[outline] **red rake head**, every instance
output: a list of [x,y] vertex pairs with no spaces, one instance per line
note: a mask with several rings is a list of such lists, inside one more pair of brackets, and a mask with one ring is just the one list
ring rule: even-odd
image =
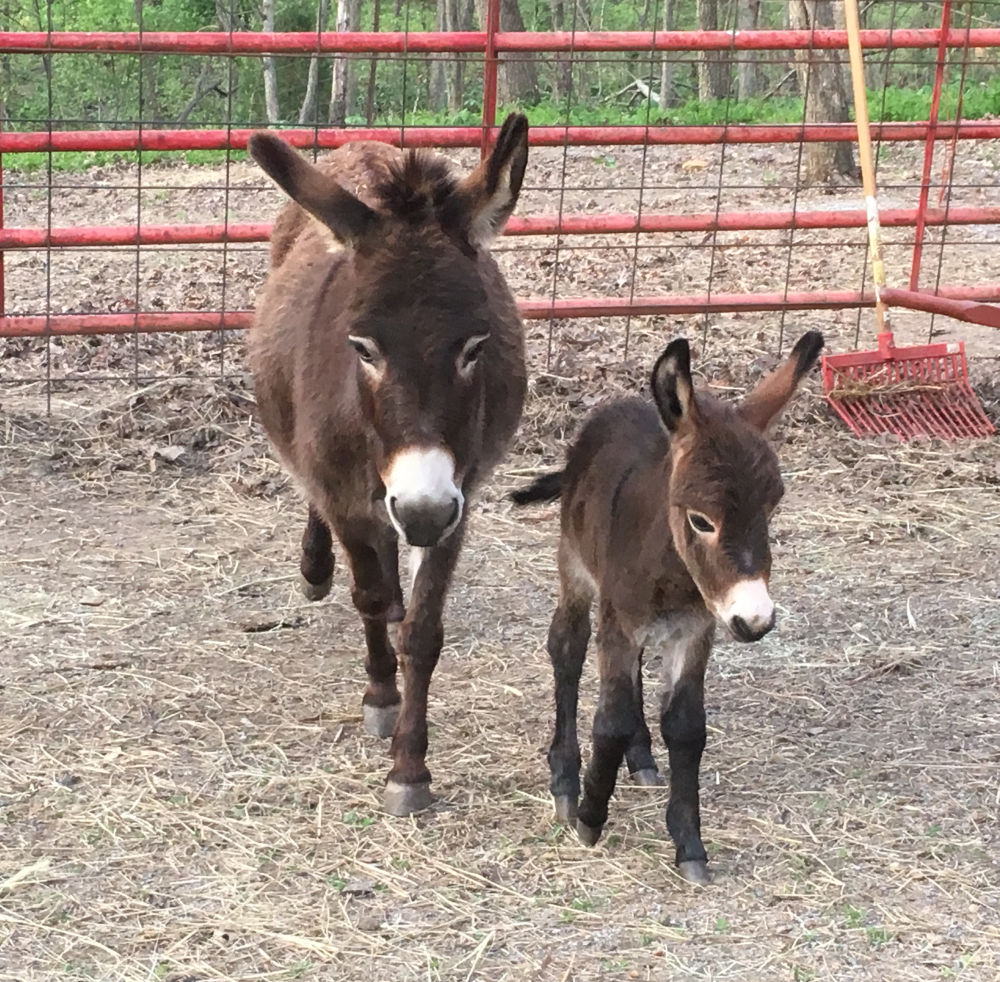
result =
[[838,414],[858,436],[892,433],[905,441],[919,436],[955,439],[963,437],[988,437],[995,432],[969,383],[963,343],[943,343],[902,348],[893,347],[890,340],[888,348],[891,353],[887,358],[886,349],[826,356],[821,360],[826,397]]

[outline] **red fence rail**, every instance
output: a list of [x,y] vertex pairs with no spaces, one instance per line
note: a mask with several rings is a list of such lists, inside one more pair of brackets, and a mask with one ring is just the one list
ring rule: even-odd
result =
[[[499,31],[499,0],[489,0],[486,31],[406,33],[152,33],[0,33],[0,53],[132,52],[138,54],[171,52],[197,55],[478,53],[485,57],[482,127],[309,128],[279,131],[296,146],[325,149],[358,139],[382,140],[404,146],[486,147],[495,128],[499,55],[504,53],[667,52],[847,49],[845,31],[509,32]],[[132,130],[0,132],[0,250],[154,246],[260,242],[269,236],[267,224],[117,225],[98,227],[3,228],[2,154],[38,152],[244,149],[252,129],[142,129]],[[507,235],[588,235],[861,228],[867,223],[863,210],[795,210],[672,215],[662,213],[536,216],[511,220]],[[531,128],[530,143],[538,147],[708,145],[854,141],[856,131],[852,122],[797,125],[649,126],[541,126]],[[831,309],[871,305],[871,297],[860,290],[588,299],[558,298],[522,301],[525,317],[542,318],[770,310]],[[0,337],[87,333],[213,330],[245,327],[250,319],[247,311],[149,312],[3,316],[3,261],[0,253]],[[868,49],[936,49],[940,67],[947,48],[999,49],[1000,28],[940,29],[864,30],[861,44]],[[940,121],[874,124],[872,137],[883,142],[985,140],[1000,138],[1000,119]],[[926,207],[926,193],[917,209],[887,209],[881,219],[889,227],[925,227],[1000,223],[1000,207]],[[1000,283],[971,287],[939,287],[935,295],[960,301],[1000,300]]]

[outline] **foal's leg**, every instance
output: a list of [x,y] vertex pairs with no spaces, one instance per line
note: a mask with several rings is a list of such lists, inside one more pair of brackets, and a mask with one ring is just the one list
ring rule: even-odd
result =
[[670,773],[670,795],[666,815],[668,830],[676,846],[676,862],[682,875],[692,883],[708,884],[707,855],[701,839],[699,792],[699,775],[700,763],[706,740],[706,721],[704,705],[704,677],[712,641],[712,629],[695,639],[673,685],[664,695],[661,717],[661,732],[669,753]]
[[634,678],[640,651],[625,635],[610,604],[602,602],[598,630],[600,686],[598,706],[594,717],[592,755],[584,780],[584,794],[578,810],[577,832],[582,842],[590,846],[597,842],[607,819],[609,799],[614,789],[619,768],[626,750],[634,739],[641,717],[641,708],[636,704]]
[[638,727],[626,752],[626,762],[632,781],[641,786],[657,786],[662,784],[662,779],[652,754],[651,737],[645,718],[643,690],[642,659],[644,651],[640,650],[637,660],[634,684],[635,698],[639,713]]
[[425,762],[428,743],[426,714],[429,685],[443,645],[442,612],[452,573],[461,548],[465,526],[464,519],[442,544],[425,549],[412,589],[409,609],[399,629],[399,640],[405,683],[401,712],[393,736],[391,752],[394,762],[388,777],[385,794],[385,810],[393,815],[404,816],[427,808],[431,802],[430,784],[431,776]]
[[577,717],[579,682],[591,632],[590,617],[590,597],[573,589],[574,585],[561,569],[562,583],[559,602],[549,628],[547,647],[554,674],[556,719],[553,739],[548,754],[550,773],[550,789],[553,796],[556,819],[561,822],[575,821],[580,790],[579,774],[581,762],[577,728]]
[[323,599],[330,592],[334,568],[334,557],[332,551],[332,539],[330,529],[314,507],[310,504],[308,510],[307,524],[302,537],[300,567],[300,589],[307,600],[316,601]]
[[369,681],[361,703],[366,731],[382,739],[391,736],[396,725],[401,699],[396,683],[397,659],[388,636],[387,622],[394,600],[399,594],[398,572],[391,574],[385,554],[382,530],[371,523],[348,524],[338,529],[338,534],[350,563],[353,581],[352,600],[363,620],[366,642],[365,668]]

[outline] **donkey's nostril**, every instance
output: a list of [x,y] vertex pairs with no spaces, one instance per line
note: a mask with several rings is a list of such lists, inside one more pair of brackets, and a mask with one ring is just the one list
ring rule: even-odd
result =
[[735,639],[747,643],[759,640],[773,628],[775,623],[775,616],[773,610],[771,616],[766,622],[757,622],[752,626],[740,616],[734,616],[729,622],[729,628]]
[[461,503],[459,498],[450,498],[440,502],[421,500],[411,503],[400,503],[395,499],[390,499],[390,511],[411,546],[426,547],[436,545],[446,534],[452,530],[460,517]]

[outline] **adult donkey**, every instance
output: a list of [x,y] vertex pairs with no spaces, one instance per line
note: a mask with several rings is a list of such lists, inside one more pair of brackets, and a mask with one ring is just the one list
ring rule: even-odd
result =
[[[643,713],[641,661],[646,646],[662,650],[666,687],[661,706],[660,729],[670,757],[670,794],[666,817],[681,874],[696,883],[708,882],[707,857],[700,835],[699,766],[706,739],[704,679],[717,621],[738,641],[756,642],[775,626],[775,611],[769,594],[770,556],[767,522],[784,494],[776,455],[763,436],[818,357],[824,339],[814,331],[798,340],[788,360],[734,407],[692,387],[688,341],[673,341],[654,365],[651,384],[655,406],[636,398],[614,402],[591,415],[569,451],[564,471],[544,476],[512,497],[519,504],[562,498],[559,552],[560,596],[547,641],[555,676],[556,724],[549,760],[556,813],[561,822],[575,820],[580,840],[593,846],[601,835],[622,757],[637,784],[660,784]],[[599,602],[598,631],[599,701],[594,720],[592,755],[578,808],[580,755],[577,733],[578,686],[590,634],[590,604],[595,595]]]
[[[364,724],[371,734],[394,738],[384,806],[393,815],[406,815],[430,805],[430,775],[426,765],[428,688],[443,643],[442,608],[464,534],[467,499],[503,454],[519,422],[526,385],[523,330],[515,302],[488,247],[515,208],[527,160],[527,119],[513,114],[504,123],[491,155],[471,174],[458,180],[444,158],[376,143],[355,143],[339,148],[314,165],[273,134],[255,133],[248,144],[251,156],[291,199],[273,227],[270,274],[257,308],[250,339],[250,358],[261,419],[278,455],[301,484],[310,503],[300,565],[304,595],[316,601],[329,592],[334,565],[331,531],[343,545],[353,576],[352,599],[364,622],[368,684],[363,699]],[[412,595],[405,615],[399,579],[397,534],[411,546]],[[398,637],[405,684],[402,700],[396,683],[397,661],[387,624],[401,621]]]

